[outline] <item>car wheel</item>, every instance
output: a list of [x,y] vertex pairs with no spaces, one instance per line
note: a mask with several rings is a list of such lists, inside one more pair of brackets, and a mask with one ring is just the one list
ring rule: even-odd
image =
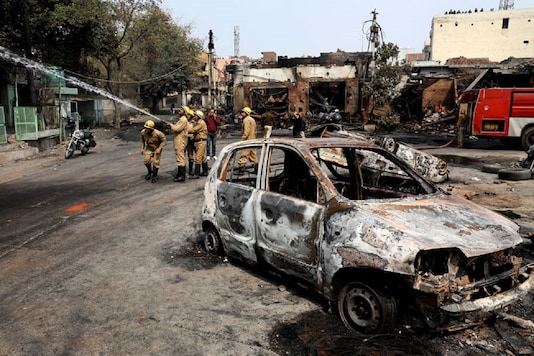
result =
[[215,228],[215,227],[211,226],[210,225],[205,232],[204,239],[204,246],[206,250],[209,254],[217,255],[221,255],[223,251],[222,247],[222,243],[219,234]]
[[396,301],[391,297],[386,295],[379,289],[364,283],[356,282],[350,282],[341,289],[338,299],[338,311],[341,318],[346,327],[352,330],[363,333],[368,334],[376,333],[391,328],[395,323],[397,312]]
[[521,168],[510,168],[506,169],[503,169],[498,172],[498,175],[499,179],[515,181],[522,180],[526,180],[531,178],[532,174],[533,173],[529,170],[531,169]]

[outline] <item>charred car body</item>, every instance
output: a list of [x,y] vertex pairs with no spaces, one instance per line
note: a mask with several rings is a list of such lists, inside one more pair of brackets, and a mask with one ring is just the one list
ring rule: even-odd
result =
[[[534,284],[533,266],[513,254],[515,248],[522,242],[517,225],[501,215],[460,198],[449,195],[417,173],[405,162],[386,150],[372,143],[345,138],[314,138],[310,139],[280,139],[243,141],[226,146],[209,174],[205,187],[202,211],[205,246],[208,252],[229,255],[266,268],[273,268],[287,275],[308,282],[331,302],[348,328],[365,333],[375,333],[393,326],[396,320],[399,306],[407,301],[417,309],[426,325],[435,330],[455,330],[483,321],[495,311],[500,310],[525,295]],[[250,157],[251,150],[255,152],[259,161],[243,165],[244,157]]]
[[397,142],[394,138],[386,136],[382,138],[369,136],[356,132],[350,132],[345,130],[342,124],[327,124],[320,125],[310,130],[310,137],[348,137],[360,140],[374,143],[384,148],[390,152],[395,154],[426,178],[435,183],[441,183],[448,179],[449,172],[447,163],[443,160],[437,157],[417,149],[405,143]]

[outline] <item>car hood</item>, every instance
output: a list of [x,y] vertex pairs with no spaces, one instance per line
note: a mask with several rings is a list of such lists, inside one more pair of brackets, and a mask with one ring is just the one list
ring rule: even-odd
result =
[[383,269],[387,265],[399,263],[412,265],[418,251],[448,248],[458,248],[468,257],[482,255],[512,247],[522,242],[517,226],[514,222],[495,212],[461,198],[442,194],[383,202],[385,200],[354,202],[352,209],[337,212],[331,215],[325,226],[326,236],[336,236],[329,242],[338,249],[357,249],[359,258],[373,256]]

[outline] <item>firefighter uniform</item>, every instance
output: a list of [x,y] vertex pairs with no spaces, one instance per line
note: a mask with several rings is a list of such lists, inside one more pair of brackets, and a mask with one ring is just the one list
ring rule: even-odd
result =
[[144,129],[141,132],[141,154],[144,154],[144,163],[148,171],[147,175],[145,177],[146,181],[152,179],[152,183],[157,182],[158,172],[160,165],[161,155],[163,148],[166,144],[166,137],[162,132],[154,128],[155,124],[152,120],[147,120],[144,125]]
[[[250,115],[252,111],[249,107],[244,107],[241,112],[243,119],[243,127],[242,140],[250,140],[256,138],[256,122]],[[257,166],[258,161],[255,149],[243,149],[238,162],[238,167],[240,168],[244,167],[247,161],[251,162],[253,166]]]
[[[208,168],[206,152],[206,148],[208,133],[207,126],[204,120],[204,114],[198,109],[195,113],[196,122],[192,129],[193,138],[195,143],[195,170],[192,179],[196,179],[199,175],[206,176],[208,173]],[[202,166],[202,173],[200,173],[200,169]]]
[[175,124],[167,123],[173,133],[173,141],[176,159],[177,169],[177,173],[174,179],[175,182],[181,182],[185,181],[185,165],[185,150],[187,145],[188,139],[188,131],[189,129],[187,116],[185,111],[189,110],[186,106],[179,109],[180,118]]
[[188,143],[186,149],[186,153],[188,158],[189,166],[189,176],[193,176],[194,174],[194,167],[195,147],[194,136],[192,130],[194,126],[194,122],[193,118],[194,114],[194,110],[191,115],[188,115]]

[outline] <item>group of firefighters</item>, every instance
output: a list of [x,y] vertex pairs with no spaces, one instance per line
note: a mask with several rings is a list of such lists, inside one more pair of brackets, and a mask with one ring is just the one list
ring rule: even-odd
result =
[[[210,125],[209,132],[204,113],[200,110],[195,111],[184,105],[178,110],[179,118],[175,124],[164,120],[165,125],[169,127],[173,134],[173,141],[177,166],[177,172],[174,176],[174,182],[185,182],[186,176],[186,153],[189,161],[189,179],[197,179],[201,176],[208,176],[208,154],[215,159],[215,140],[210,140],[210,153],[207,153],[207,144],[208,134],[213,132],[221,122],[215,115]],[[154,121],[147,120],[141,133],[141,154],[145,156],[143,162],[147,169],[146,180],[157,183],[162,150],[166,144],[166,137],[164,133],[156,129]],[[250,116],[252,110],[245,106],[240,113],[244,124],[243,140],[255,138],[256,129],[254,120]],[[243,157],[244,163],[249,160],[257,165],[257,158],[252,153],[250,157]]]

